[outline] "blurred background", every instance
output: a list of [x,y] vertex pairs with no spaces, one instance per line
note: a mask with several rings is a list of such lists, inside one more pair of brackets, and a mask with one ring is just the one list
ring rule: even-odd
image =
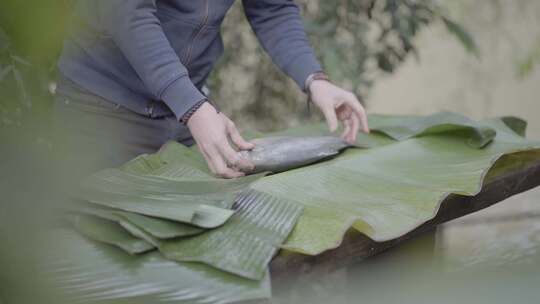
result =
[[[477,119],[494,116],[517,115],[529,121],[528,137],[540,140],[540,0],[299,0],[306,26],[319,58],[334,82],[355,91],[362,99],[369,113],[426,114],[442,110],[456,111]],[[428,302],[447,303],[458,301],[480,303],[538,303],[540,295],[540,190],[532,190],[488,209],[442,226],[435,232],[401,247],[352,267],[299,283],[279,293],[278,302],[358,303],[361,298],[368,303],[424,303]],[[55,81],[55,63],[61,49],[63,36],[69,29],[69,14],[72,0],[48,0],[36,1],[0,0],[0,147],[2,180],[0,186],[4,202],[22,202],[33,196],[52,203],[54,197],[47,196],[48,177],[54,168],[35,160],[37,156],[54,155],[55,148],[49,132],[49,113]],[[222,31],[227,51],[208,81],[212,99],[243,129],[274,130],[319,120],[320,115],[306,112],[306,98],[295,85],[278,71],[258,44],[243,15],[241,5],[238,1],[227,17]],[[29,206],[1,203],[0,223],[13,222],[12,215]],[[12,228],[0,230],[8,240],[23,239],[28,229],[16,230]],[[23,258],[1,251],[0,257],[13,262]],[[41,182],[29,192],[29,176]],[[24,277],[16,263],[12,263],[10,270]],[[16,159],[26,164],[20,168]]]
[[[457,1],[431,0],[358,0],[318,1],[298,0],[310,38],[320,60],[333,81],[356,92],[363,100],[370,112],[410,114],[426,114],[445,109],[460,112],[475,118],[502,115],[520,115],[531,123],[531,136],[539,136],[540,123],[532,116],[540,110],[537,102],[540,58],[540,2],[532,0],[509,1],[505,0]],[[20,126],[25,118],[47,111],[47,95],[54,87],[56,59],[62,47],[62,37],[69,28],[70,9],[74,0],[23,1],[3,0],[0,15],[0,87],[2,94],[0,105],[0,124],[6,126]],[[307,115],[304,96],[291,80],[280,73],[260,47],[243,14],[239,0],[225,19],[222,31],[226,47],[226,52],[208,81],[212,96],[222,109],[244,128],[255,128],[263,131],[297,125],[309,120],[320,119],[317,115]]]
[[[317,1],[299,0],[308,33],[322,63],[335,82],[354,91],[361,96],[370,112],[391,113],[415,113],[426,114],[443,109],[456,111],[478,118],[489,116],[517,114],[531,122],[531,136],[539,136],[540,123],[533,119],[539,107],[536,97],[538,91],[540,52],[539,2],[532,0],[509,1],[501,0],[467,1],[421,0],[359,0]],[[3,0],[0,15],[0,87],[2,94],[0,105],[0,126],[20,126],[25,118],[32,121],[46,110],[49,103],[47,93],[53,88],[56,59],[62,47],[62,37],[68,29],[72,0],[23,1]],[[226,52],[208,81],[212,96],[223,110],[244,128],[255,128],[263,131],[297,125],[309,120],[318,120],[318,115],[306,115],[305,97],[292,82],[278,71],[260,47],[243,15],[241,5],[238,1],[225,20],[222,31],[226,47]]]

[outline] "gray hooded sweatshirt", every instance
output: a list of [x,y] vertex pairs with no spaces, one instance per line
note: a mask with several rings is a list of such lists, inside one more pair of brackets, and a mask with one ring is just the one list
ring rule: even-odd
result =
[[[152,104],[163,104],[152,111],[151,116],[175,115],[178,119],[193,106],[205,98],[201,89],[214,64],[223,52],[223,44],[220,33],[220,26],[234,0],[77,0],[73,29],[66,39],[63,52],[59,61],[59,69],[62,75],[89,92],[141,114],[148,115]],[[309,74],[322,70],[306,37],[298,8],[292,0],[243,0],[245,13],[256,35],[275,63],[302,88]]]

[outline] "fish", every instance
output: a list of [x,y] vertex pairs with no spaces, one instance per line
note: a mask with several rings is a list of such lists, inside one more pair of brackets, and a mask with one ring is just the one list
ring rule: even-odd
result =
[[253,170],[245,170],[244,173],[249,174],[254,174],[264,172],[270,172],[277,173],[308,165],[316,162],[336,155],[346,148],[351,146],[338,137],[332,136],[323,136],[303,137],[278,136],[274,137],[259,138],[250,141],[256,145],[253,150],[239,152],[241,157],[250,161],[254,164]]

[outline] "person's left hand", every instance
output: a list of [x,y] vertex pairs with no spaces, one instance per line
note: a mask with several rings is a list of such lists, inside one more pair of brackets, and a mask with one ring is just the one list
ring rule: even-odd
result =
[[308,89],[310,92],[312,102],[321,110],[326,119],[331,132],[337,131],[338,125],[338,121],[342,122],[344,130],[341,136],[347,143],[351,144],[355,143],[360,126],[365,133],[369,133],[369,129],[365,110],[357,98],[354,94],[339,87],[325,80],[314,80],[310,85]]

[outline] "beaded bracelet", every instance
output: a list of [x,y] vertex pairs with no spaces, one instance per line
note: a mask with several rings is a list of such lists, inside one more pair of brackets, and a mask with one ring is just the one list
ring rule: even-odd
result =
[[311,84],[316,80],[323,80],[329,82],[330,82],[330,80],[327,74],[321,71],[320,71],[309,75],[307,79],[306,80],[304,90],[307,94],[308,95],[307,104],[307,109],[308,113],[311,113],[311,108],[312,98],[311,94],[310,89]]
[[309,89],[314,80],[324,80],[329,82],[330,80],[327,74],[321,71],[318,72],[316,72],[309,75],[305,82],[304,91],[309,94],[310,94]]
[[180,118],[180,122],[186,126],[190,118],[194,115],[197,110],[201,108],[204,104],[204,103],[208,102],[208,99],[203,99],[195,104]]

